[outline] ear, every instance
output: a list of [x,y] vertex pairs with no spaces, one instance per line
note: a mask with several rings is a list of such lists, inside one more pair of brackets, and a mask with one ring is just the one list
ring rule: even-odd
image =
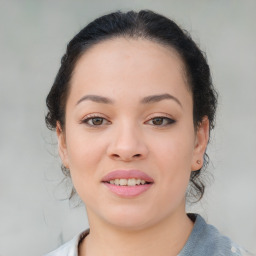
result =
[[209,138],[209,120],[207,116],[205,116],[200,124],[197,128],[196,135],[195,144],[191,166],[191,170],[194,171],[199,170],[203,165],[204,157],[204,153],[205,153]]
[[67,168],[69,168],[68,159],[67,149],[66,144],[66,140],[64,131],[62,130],[61,125],[58,120],[56,127],[56,132],[58,140],[58,149],[59,155],[62,161],[63,165]]

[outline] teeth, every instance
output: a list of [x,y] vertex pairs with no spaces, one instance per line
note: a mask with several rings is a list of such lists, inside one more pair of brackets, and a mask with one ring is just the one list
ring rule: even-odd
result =
[[109,183],[112,184],[122,186],[128,186],[143,185],[147,182],[144,180],[132,178],[130,179],[118,179],[110,180]]
[[128,186],[135,186],[136,185],[136,181],[133,177],[133,179],[128,179]]
[[127,185],[128,182],[127,179],[120,179],[119,182],[120,185],[123,186]]
[[142,180],[141,179],[137,179],[136,181],[136,185],[140,185]]

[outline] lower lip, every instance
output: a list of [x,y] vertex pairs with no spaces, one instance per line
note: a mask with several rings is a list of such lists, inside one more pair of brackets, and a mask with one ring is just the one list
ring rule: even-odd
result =
[[150,184],[139,185],[131,186],[123,186],[115,185],[108,183],[104,183],[110,190],[112,192],[119,196],[124,197],[134,197],[139,195],[143,193],[149,189],[152,185],[152,183]]

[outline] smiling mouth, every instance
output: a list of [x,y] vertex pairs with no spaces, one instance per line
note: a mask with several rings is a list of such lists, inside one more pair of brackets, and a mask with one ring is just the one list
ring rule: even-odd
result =
[[132,178],[126,179],[123,178],[119,179],[113,179],[109,181],[105,181],[105,183],[108,183],[113,185],[122,186],[138,186],[148,184],[152,184],[152,182],[149,182],[142,179]]
[[151,177],[147,174],[146,173],[139,170],[115,170],[105,175],[101,181],[111,192],[118,196],[122,198],[133,198],[138,196],[144,193],[151,188],[154,183],[154,181],[152,177]]

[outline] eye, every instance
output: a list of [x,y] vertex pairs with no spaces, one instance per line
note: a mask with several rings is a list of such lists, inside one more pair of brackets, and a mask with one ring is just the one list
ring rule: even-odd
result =
[[155,117],[151,119],[148,121],[146,122],[148,123],[155,126],[164,126],[169,125],[175,123],[175,120],[171,119],[171,118],[159,116],[160,117]]
[[92,117],[88,117],[81,122],[84,123],[89,126],[101,126],[109,123],[109,121],[108,121],[104,118],[99,116],[96,116]]

